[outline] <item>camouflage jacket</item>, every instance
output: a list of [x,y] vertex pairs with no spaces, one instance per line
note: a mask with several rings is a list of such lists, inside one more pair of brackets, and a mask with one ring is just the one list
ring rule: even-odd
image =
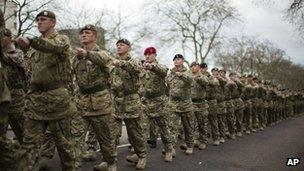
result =
[[208,79],[209,84],[207,86],[207,100],[214,100],[218,99],[218,97],[220,93],[220,83],[218,79],[212,75],[210,75]]
[[111,83],[111,90],[114,96],[115,112],[117,118],[136,118],[140,116],[142,109],[142,105],[140,99],[139,93],[138,93],[140,86],[140,82],[139,78],[141,72],[139,62],[131,58],[132,57],[128,54],[126,58],[123,59],[118,56],[115,57],[122,62],[122,67],[115,67],[111,66],[110,70],[111,78],[112,76]]
[[142,98],[142,102],[144,106],[144,110],[145,114],[149,117],[157,117],[165,114],[166,103],[167,99],[166,92],[167,86],[165,81],[167,74],[168,70],[169,69],[164,66],[161,65],[156,62],[151,64],[153,65],[153,66],[151,70],[149,70],[143,69],[141,74],[142,92],[143,96]]
[[30,84],[30,91],[26,100],[26,105],[25,112],[28,117],[35,120],[54,120],[61,119],[67,116],[75,111],[75,106],[72,102],[69,94],[66,88],[71,78],[70,46],[68,37],[63,35],[58,34],[55,30],[55,32],[47,38],[41,37],[34,37],[30,42],[30,46],[34,49],[31,58],[32,72]]
[[192,74],[190,74],[194,81],[193,82],[191,90],[191,97],[193,101],[198,100],[205,100],[206,98],[206,91],[208,83],[208,77],[200,73],[196,74],[190,73]]
[[0,103],[9,102],[11,101],[11,95],[9,89],[7,85],[8,84],[7,80],[6,69],[5,65],[0,61]]
[[[193,109],[191,98],[191,94],[192,78],[191,78],[188,70],[184,67],[180,70],[178,70],[175,67],[170,70],[170,72],[167,77],[167,84],[169,89],[170,101],[170,108],[172,111],[179,112],[185,112],[192,111]],[[176,72],[181,72],[183,76],[175,76]]]
[[7,68],[8,85],[10,89],[26,89],[27,81],[27,73],[25,69],[23,54],[23,53],[20,49],[16,49],[14,45],[11,46],[11,47],[4,52],[4,57],[3,61],[4,61]]
[[106,52],[102,50],[95,44],[92,50],[88,51],[88,55],[87,59],[82,59],[78,60],[76,56],[73,59],[73,71],[75,75],[76,79],[77,86],[79,87],[79,93],[77,93],[77,97],[76,101],[78,109],[82,110],[84,116],[89,116],[109,114],[113,113],[112,106],[112,101],[110,92],[109,87],[110,89],[110,76],[109,72],[110,72],[109,64],[112,59],[110,57]]

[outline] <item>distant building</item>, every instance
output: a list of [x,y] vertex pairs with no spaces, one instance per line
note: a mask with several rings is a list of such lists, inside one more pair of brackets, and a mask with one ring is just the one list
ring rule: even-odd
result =
[[[70,40],[71,45],[75,47],[80,46],[81,46],[81,44],[79,40],[79,35],[80,29],[64,29],[57,31],[60,33],[68,36]],[[103,28],[99,27],[98,31],[97,35],[98,34],[97,44],[103,49],[105,49],[105,30]]]
[[[10,29],[15,36],[17,33],[17,26],[18,28],[17,19],[17,5],[10,0],[4,0],[0,0],[0,8],[4,13],[5,11],[4,15],[6,22],[6,28]],[[6,1],[6,5],[5,2],[5,1]]]

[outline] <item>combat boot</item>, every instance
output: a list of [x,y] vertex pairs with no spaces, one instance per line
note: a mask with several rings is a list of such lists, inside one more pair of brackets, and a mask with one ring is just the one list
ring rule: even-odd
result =
[[94,149],[89,149],[82,157],[83,160],[86,161],[95,161],[97,159],[97,155]]
[[50,158],[46,157],[42,157],[39,163],[39,170],[50,170],[51,166],[50,162]]
[[184,143],[180,145],[180,149],[185,150],[187,150],[187,145]]
[[225,141],[226,140],[222,137],[222,139],[221,137],[219,141],[221,142],[219,143],[224,143]]
[[165,153],[165,156],[164,161],[167,162],[172,162],[173,160],[173,158],[172,151],[169,151]]
[[215,140],[213,143],[213,145],[218,146],[220,145],[220,141],[219,140]]
[[139,170],[144,170],[146,166],[146,158],[140,158],[139,157],[138,162],[136,166],[136,169]]
[[235,134],[231,134],[230,137],[230,138],[234,140],[235,138],[236,140],[236,138]]
[[108,171],[117,171],[117,164],[115,163],[113,164],[108,166]]
[[194,143],[194,147],[198,148],[200,143],[198,140],[195,140]]
[[201,143],[198,148],[200,149],[198,150],[202,150],[206,148],[206,144],[205,143]]
[[235,134],[239,137],[242,137],[242,133],[241,132],[237,132],[237,134]]
[[126,158],[127,161],[131,163],[136,163],[134,164],[138,163],[139,159],[137,155],[135,154],[131,154],[133,155],[128,155]]
[[245,133],[249,135],[251,133],[250,130],[246,130],[246,132]]
[[95,171],[107,171],[108,170],[108,166],[107,162],[101,162],[99,165],[95,165],[93,169]]
[[187,148],[187,151],[186,149],[185,154],[189,155],[193,154],[193,148]]

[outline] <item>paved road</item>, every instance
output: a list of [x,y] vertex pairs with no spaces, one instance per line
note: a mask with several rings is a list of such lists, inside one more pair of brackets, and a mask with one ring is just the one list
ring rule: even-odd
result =
[[[149,156],[146,171],[168,171],[172,170],[176,171],[209,170],[232,170],[230,171],[247,170],[257,171],[266,170],[266,171],[271,170],[277,171],[282,170],[304,170],[304,116],[299,116],[299,117],[288,119],[274,126],[268,127],[264,131],[244,136],[235,140],[228,140],[223,144],[219,146],[209,146],[204,150],[195,149],[193,156],[187,156],[177,149],[177,156],[172,163],[165,163],[161,157],[161,145],[159,145],[157,149],[149,149]],[[125,156],[129,153],[127,148],[123,147],[118,149],[119,157],[118,170],[124,171],[135,170],[135,167],[125,161]],[[301,161],[298,166],[290,167],[285,166],[287,157],[299,157]],[[52,160],[53,166],[54,166],[53,170],[60,170],[58,156]],[[89,162],[84,163],[83,170],[92,170],[93,165],[97,162]]]

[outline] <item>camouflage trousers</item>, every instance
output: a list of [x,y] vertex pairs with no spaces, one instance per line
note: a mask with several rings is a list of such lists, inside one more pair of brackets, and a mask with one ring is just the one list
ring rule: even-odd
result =
[[246,131],[251,131],[252,127],[251,124],[252,108],[252,102],[250,100],[246,100],[245,103],[245,107],[244,111],[243,120],[244,126]]
[[139,158],[145,158],[147,155],[146,142],[146,138],[143,126],[141,117],[136,117],[138,118],[125,118],[123,119],[117,118],[116,121],[118,124],[119,125],[117,130],[118,132],[122,129],[119,130],[119,128],[122,128],[122,120],[125,123],[130,144],[131,144],[134,149],[135,152]]
[[26,118],[24,125],[24,140],[22,145],[22,149],[20,153],[21,154],[21,158],[18,170],[27,171],[35,171],[40,169],[38,165],[39,161],[40,148],[43,142],[42,140],[45,132],[48,127],[51,134],[54,139],[55,144],[61,160],[62,170],[76,170],[76,159],[73,144],[71,139],[70,126],[70,119],[67,118],[58,120],[35,120]]
[[242,132],[243,128],[243,117],[244,109],[240,108],[242,109],[239,109],[235,110],[235,114],[236,122],[235,121],[236,131],[238,132]]
[[219,135],[218,120],[217,113],[218,115],[217,101],[215,100],[209,100],[208,102],[209,108],[209,112],[208,119],[210,124],[211,130],[211,135],[214,141],[217,140],[219,140]]
[[187,147],[192,148],[194,147],[194,124],[193,126],[194,120],[194,113],[191,111],[187,112],[173,112],[172,116],[171,127],[172,132],[173,136],[173,146],[175,149],[177,142],[179,133],[179,129],[178,127],[179,123],[181,123],[183,128],[185,140]]
[[8,117],[7,110],[8,112],[9,103],[1,103],[0,106],[0,162],[1,170],[13,171],[16,170],[16,161],[18,161],[16,157],[16,149],[15,149],[7,138],[6,135],[8,123]]
[[259,116],[259,105],[260,107],[259,101],[256,97],[255,99],[253,99],[252,109],[252,113],[251,118],[252,116],[251,120],[252,118],[252,128],[254,129],[258,129],[259,125],[258,114]]
[[152,121],[150,121],[149,124],[149,140],[152,141],[157,141],[157,139],[159,136],[159,131],[160,131],[157,125],[158,124]]
[[[171,151],[173,148],[173,136],[170,131],[170,127],[167,119],[163,116],[159,116],[157,117],[149,117],[149,120],[150,124],[154,125],[156,128],[157,129],[159,130],[162,142],[163,142],[165,149],[165,151]],[[150,138],[151,140],[151,137]]]
[[21,89],[14,89],[12,90],[11,91],[11,96],[12,98],[10,106],[9,104],[8,115],[9,119],[8,117],[9,124],[11,127],[16,137],[20,144],[22,144],[23,136],[23,126],[25,118],[23,114],[25,102],[24,93],[25,92]]
[[209,106],[208,106],[207,102],[203,102],[203,103],[194,104],[194,106],[198,109],[193,113],[195,114],[196,122],[194,125],[195,125],[195,139],[199,141],[201,143],[207,144],[208,125],[208,114],[209,114],[208,110]]
[[218,122],[219,135],[222,139],[223,138],[225,137],[227,128],[226,127],[226,116],[227,112],[226,107],[226,102],[224,101],[219,103],[218,104],[218,112],[217,116]]
[[236,133],[236,126],[235,122],[236,124],[235,112],[235,108],[233,104],[235,102],[232,100],[228,100],[230,101],[226,101],[227,112],[226,115],[226,120],[229,134],[232,135]]

